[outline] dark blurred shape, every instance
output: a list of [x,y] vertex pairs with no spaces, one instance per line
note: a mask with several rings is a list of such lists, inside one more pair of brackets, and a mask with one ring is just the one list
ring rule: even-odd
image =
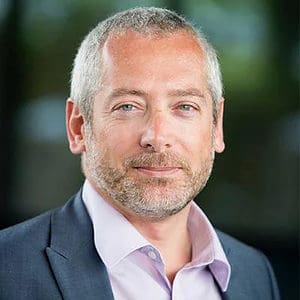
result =
[[11,195],[13,187],[12,171],[14,167],[16,144],[15,117],[22,98],[22,94],[25,84],[26,76],[24,76],[24,57],[23,38],[21,29],[22,23],[22,5],[24,1],[12,0],[6,3],[7,12],[2,23],[0,35],[0,55],[1,59],[0,66],[0,96],[1,100],[0,105],[0,139],[1,143],[0,162],[1,169],[0,176],[0,189],[1,207],[0,212],[1,228],[11,224],[13,213],[11,207]]

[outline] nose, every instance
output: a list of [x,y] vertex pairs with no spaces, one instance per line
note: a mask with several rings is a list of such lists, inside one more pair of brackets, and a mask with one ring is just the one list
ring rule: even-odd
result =
[[140,143],[141,147],[146,148],[151,151],[156,152],[162,152],[172,147],[172,138],[171,129],[172,127],[165,113],[161,111],[157,111],[151,115],[149,118],[142,133]]

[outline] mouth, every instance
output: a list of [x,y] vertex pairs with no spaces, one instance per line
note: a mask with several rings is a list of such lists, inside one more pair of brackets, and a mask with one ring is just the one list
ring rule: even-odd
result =
[[144,166],[146,167],[140,166],[142,167],[134,167],[135,170],[142,174],[153,177],[164,177],[173,175],[178,172],[183,168],[179,167],[162,167],[164,166],[156,167],[152,167]]

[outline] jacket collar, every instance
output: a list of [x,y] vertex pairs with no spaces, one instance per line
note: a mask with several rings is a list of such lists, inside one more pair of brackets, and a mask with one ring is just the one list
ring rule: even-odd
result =
[[94,246],[93,233],[92,224],[82,201],[81,195],[81,191],[67,202],[65,206],[57,210],[52,214],[51,219],[50,247],[47,248],[46,251],[52,270],[64,299],[103,299],[108,300],[113,298],[111,287],[106,269]]

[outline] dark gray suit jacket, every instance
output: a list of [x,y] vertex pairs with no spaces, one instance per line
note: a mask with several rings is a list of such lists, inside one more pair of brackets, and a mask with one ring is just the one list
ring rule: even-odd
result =
[[[83,204],[80,191],[61,208],[51,211],[25,222],[4,230],[0,232],[0,300],[19,300],[73,299],[83,300],[102,299],[109,300],[114,298],[106,269],[94,246],[92,223]],[[279,299],[279,295],[276,282],[270,264],[263,254],[218,231],[219,237],[232,268],[232,275],[227,293],[222,294],[223,299],[252,300],[262,300]],[[152,291],[145,291],[146,294]]]

